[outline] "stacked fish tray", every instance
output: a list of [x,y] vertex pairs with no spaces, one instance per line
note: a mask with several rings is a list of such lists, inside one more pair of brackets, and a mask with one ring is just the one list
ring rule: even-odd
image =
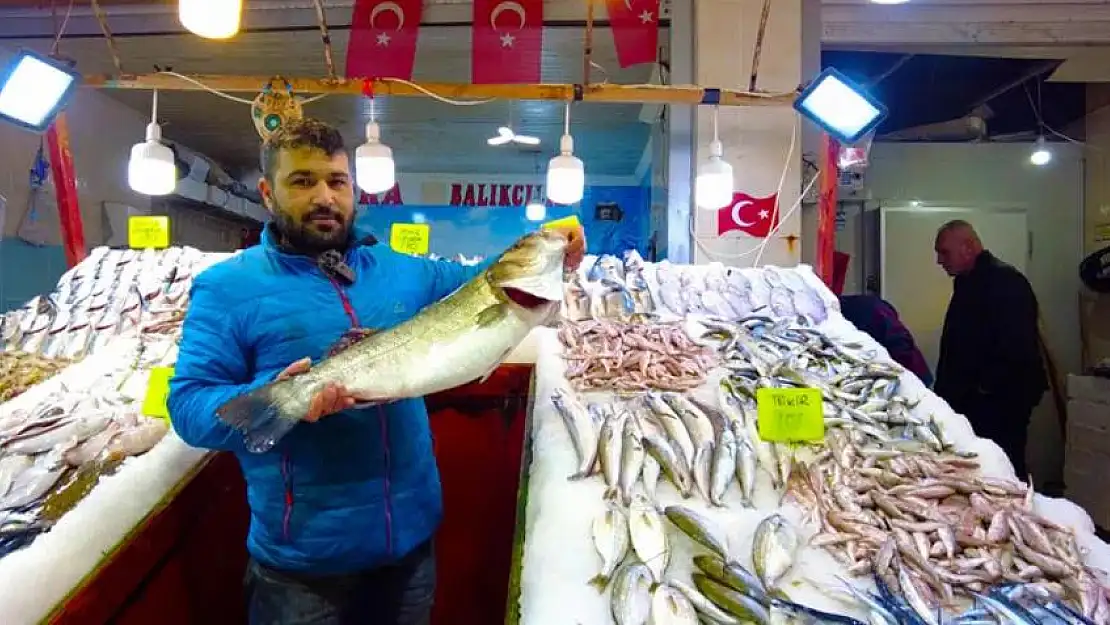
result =
[[[141,410],[152,368],[173,366],[193,275],[227,254],[205,254],[191,248],[143,251],[96,248],[86,260],[63,275],[56,289],[3,316],[1,363],[26,363],[21,372],[34,385],[2,380],[10,400],[0,404],[0,623],[37,622],[97,565],[203,455],[170,434],[168,420],[143,416]],[[29,571],[36,571],[34,593],[21,582]],[[35,377],[34,366],[43,372]]]
[[[563,325],[540,339],[516,621],[524,624],[765,623],[1110,623],[1106,570],[1110,567],[1110,547],[1095,538],[1089,517],[1069,502],[1042,497],[1017,478],[999,447],[974,435],[967,421],[891,360],[883,348],[843,319],[835,298],[807,267],[746,269],[647,263],[633,253],[587,260],[584,269],[567,281]],[[826,437],[822,443],[785,445],[760,438],[755,392],[767,387],[816,387],[823,397]]]

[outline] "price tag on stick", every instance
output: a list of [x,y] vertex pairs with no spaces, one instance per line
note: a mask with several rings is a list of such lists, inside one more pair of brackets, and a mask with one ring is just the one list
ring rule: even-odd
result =
[[415,255],[425,255],[429,252],[430,242],[430,224],[394,223],[391,228],[390,237],[390,245],[392,249],[400,253]]
[[813,388],[760,388],[756,392],[759,436],[765,441],[784,443],[822,441],[825,436],[823,400],[820,390]]
[[170,222],[168,216],[131,216],[128,221],[128,246],[133,249],[163,249],[170,246]]
[[156,367],[151,370],[148,380],[147,388],[141,408],[142,414],[146,416],[167,419],[169,415],[167,403],[169,392],[169,384],[175,370],[171,367]]

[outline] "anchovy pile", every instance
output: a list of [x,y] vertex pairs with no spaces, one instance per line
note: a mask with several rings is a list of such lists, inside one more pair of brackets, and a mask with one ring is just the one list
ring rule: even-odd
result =
[[660,324],[626,323],[605,320],[563,323],[559,331],[559,336],[565,348],[564,358],[567,362],[566,377],[578,390],[599,390],[640,391],[650,389],[683,390],[700,386],[705,380],[709,370],[716,366],[718,359],[712,351],[694,342],[678,324]]

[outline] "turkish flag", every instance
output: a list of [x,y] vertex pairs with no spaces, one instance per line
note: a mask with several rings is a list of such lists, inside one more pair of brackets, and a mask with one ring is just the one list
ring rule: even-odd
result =
[[476,84],[521,83],[539,83],[541,79],[541,60],[543,29],[543,0],[474,0],[472,38],[472,82]]
[[353,11],[350,35],[347,51],[346,74],[347,78],[396,78],[409,80],[412,76],[422,11],[422,0],[356,0]]
[[779,222],[779,216],[777,208],[777,194],[762,198],[753,197],[747,194],[738,192],[734,194],[732,204],[718,209],[718,236],[737,230],[741,231],[758,238],[766,238]]
[[638,64],[655,62],[657,58],[658,40],[659,32],[658,25],[660,13],[660,0],[606,0],[610,26],[614,39],[619,65],[623,68]]

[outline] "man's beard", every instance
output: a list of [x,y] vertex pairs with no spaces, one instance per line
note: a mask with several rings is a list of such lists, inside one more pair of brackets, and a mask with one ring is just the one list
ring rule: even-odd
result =
[[[339,212],[325,208],[315,208],[299,220],[278,207],[274,212],[273,227],[280,236],[282,244],[299,253],[314,255],[333,249],[343,251],[347,248],[353,217],[344,218]],[[312,218],[326,216],[331,218],[341,225],[328,232],[322,232],[309,229],[309,224]]]

